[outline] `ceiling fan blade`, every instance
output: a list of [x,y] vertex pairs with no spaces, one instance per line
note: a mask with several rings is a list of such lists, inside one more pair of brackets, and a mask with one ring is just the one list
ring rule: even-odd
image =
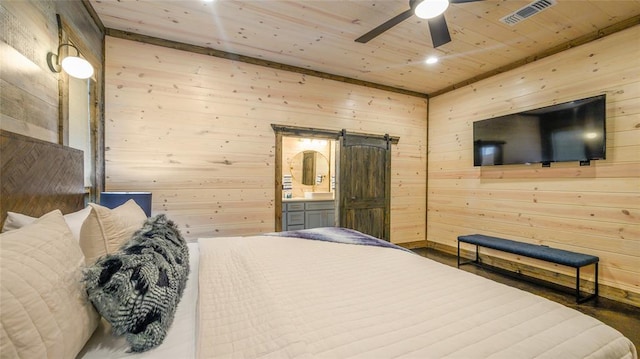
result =
[[433,47],[436,48],[451,41],[451,38],[449,33],[448,28],[444,15],[440,15],[436,17],[428,20],[428,24],[432,40]]
[[413,11],[414,10],[410,9],[394,17],[382,24],[365,34],[355,40],[357,42],[366,43],[386,31],[390,29],[401,22],[407,19],[413,15]]

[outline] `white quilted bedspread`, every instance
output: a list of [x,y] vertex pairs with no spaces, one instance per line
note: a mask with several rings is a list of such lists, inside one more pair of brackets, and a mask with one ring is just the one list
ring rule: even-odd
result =
[[633,344],[618,332],[595,319],[548,300],[400,250],[289,238],[257,236],[247,237],[200,239],[199,313],[197,354],[201,358],[443,358],[638,358]]

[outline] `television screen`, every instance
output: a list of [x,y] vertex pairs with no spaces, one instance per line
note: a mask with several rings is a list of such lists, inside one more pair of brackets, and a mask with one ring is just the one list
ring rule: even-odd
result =
[[537,109],[474,122],[473,126],[474,144],[474,166],[486,166],[495,165],[544,163],[567,161],[588,161],[598,159],[605,159],[606,142],[605,117],[606,94]]

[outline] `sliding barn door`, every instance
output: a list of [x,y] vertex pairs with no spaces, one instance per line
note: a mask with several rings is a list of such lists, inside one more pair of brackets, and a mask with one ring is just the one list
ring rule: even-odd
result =
[[339,193],[340,215],[340,226],[357,230],[381,239],[390,240],[390,164],[391,160],[390,149],[390,140],[388,136],[382,137],[370,137],[359,135],[350,135],[343,132],[341,140],[339,167],[339,177],[340,189]]

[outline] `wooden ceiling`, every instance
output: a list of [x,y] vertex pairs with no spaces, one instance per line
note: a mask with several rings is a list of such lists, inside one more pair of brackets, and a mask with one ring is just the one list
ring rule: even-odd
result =
[[[89,0],[106,28],[139,34],[213,49],[258,59],[425,94],[434,95],[487,76],[620,29],[640,23],[640,0],[557,0],[557,4],[513,26],[502,23],[499,19],[531,3],[527,0],[490,0],[450,5],[445,14],[452,38],[451,42],[433,49],[426,21],[413,16],[364,45],[353,40],[410,7],[408,0],[253,0],[249,1],[221,0],[214,1],[192,0],[135,1],[129,0]],[[437,56],[441,61],[431,66],[423,62],[430,56]]]

